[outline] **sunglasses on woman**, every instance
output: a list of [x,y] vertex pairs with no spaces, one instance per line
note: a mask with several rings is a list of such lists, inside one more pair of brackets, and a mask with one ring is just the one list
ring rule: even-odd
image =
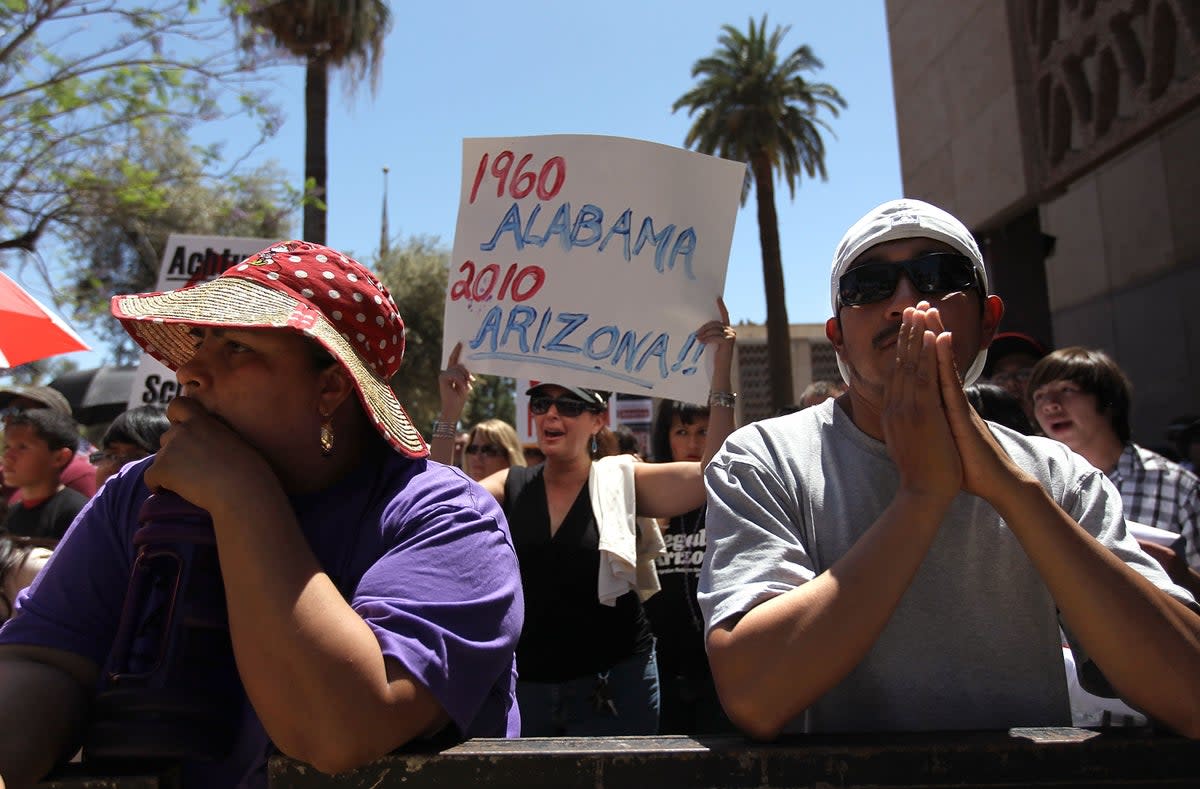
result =
[[586,410],[595,410],[592,406],[580,400],[569,398],[542,396],[535,396],[530,399],[529,407],[532,414],[540,416],[546,414],[551,406],[555,407],[560,416],[571,418],[578,417]]
[[842,306],[858,306],[875,303],[891,297],[897,287],[901,274],[905,274],[921,295],[938,295],[970,289],[978,285],[974,264],[963,254],[938,252],[899,262],[871,262],[849,269],[839,279],[839,298]]
[[498,446],[492,444],[480,445],[471,444],[465,448],[466,454],[470,455],[481,454],[487,457],[497,457],[505,454],[505,450]]

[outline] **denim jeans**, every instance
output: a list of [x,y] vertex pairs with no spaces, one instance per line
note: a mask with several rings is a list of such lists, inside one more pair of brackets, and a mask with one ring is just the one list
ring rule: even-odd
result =
[[658,675],[654,647],[646,651],[637,653],[603,672],[556,683],[518,681],[517,695],[522,721],[522,737],[653,735],[657,733],[659,710]]

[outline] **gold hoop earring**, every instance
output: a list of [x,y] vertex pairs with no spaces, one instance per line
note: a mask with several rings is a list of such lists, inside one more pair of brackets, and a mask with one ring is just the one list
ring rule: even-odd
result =
[[323,421],[320,426],[319,441],[322,455],[328,457],[333,453],[334,443],[334,431],[332,425],[332,417],[322,414]]

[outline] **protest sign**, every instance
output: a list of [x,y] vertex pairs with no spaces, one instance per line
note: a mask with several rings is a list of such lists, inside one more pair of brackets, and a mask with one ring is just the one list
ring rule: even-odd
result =
[[443,366],[456,342],[464,343],[460,359],[472,372],[567,383],[604,390],[701,402],[707,397],[711,356],[693,334],[704,322],[720,317],[716,301],[723,291],[733,228],[745,175],[745,165],[663,145],[621,138],[586,135],[464,139],[461,196],[445,310]]
[[[277,240],[252,238],[171,234],[166,243],[155,291],[173,290],[213,279],[234,264],[265,248]],[[177,394],[178,387],[175,373],[148,354],[142,353],[128,401],[129,408],[152,404],[165,405]]]
[[648,424],[653,421],[653,400],[649,398],[623,398],[616,401],[615,421],[621,425],[629,425]]

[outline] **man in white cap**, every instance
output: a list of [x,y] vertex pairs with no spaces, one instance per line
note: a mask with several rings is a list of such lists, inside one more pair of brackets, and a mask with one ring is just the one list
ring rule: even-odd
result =
[[1119,495],[1105,476],[1057,442],[1027,437],[982,420],[971,410],[961,387],[977,378],[1004,307],[991,293],[978,246],[961,222],[936,207],[914,200],[896,200],[875,208],[848,231],[834,255],[831,282],[833,316],[825,326],[849,392],[801,412],[745,426],[732,435],[708,468],[708,548],[699,590],[714,678],[730,718],[754,737],[771,738],[783,731],[946,730],[1071,724],[1059,625],[1069,634],[1087,688],[1119,696],[1180,733],[1200,737],[1200,623],[1192,596],[1172,583],[1126,531]]

